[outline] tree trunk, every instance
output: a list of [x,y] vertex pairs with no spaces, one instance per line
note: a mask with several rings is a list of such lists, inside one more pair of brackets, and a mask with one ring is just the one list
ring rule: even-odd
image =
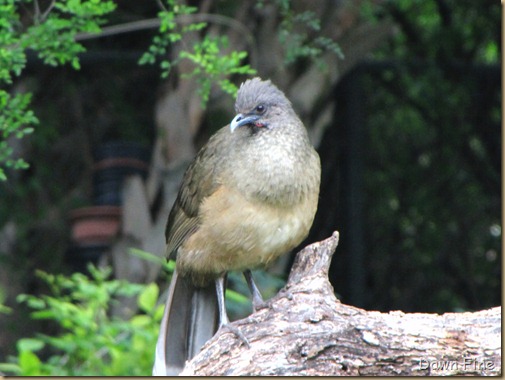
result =
[[261,309],[246,318],[232,323],[243,332],[250,344],[249,348],[227,329],[220,330],[186,366],[181,375],[201,375],[205,376],[222,375],[304,375],[379,375],[383,376],[400,375],[501,375],[501,316],[499,307],[477,312],[433,314],[367,311],[340,303],[336,298],[327,277],[330,260],[338,242],[338,233],[334,232],[332,237],[309,246],[298,253],[286,286]]

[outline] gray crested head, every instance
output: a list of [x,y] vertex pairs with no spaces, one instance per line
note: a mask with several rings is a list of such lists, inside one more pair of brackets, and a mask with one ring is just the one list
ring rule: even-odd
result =
[[260,103],[283,106],[292,108],[291,103],[286,97],[283,92],[276,87],[270,80],[263,81],[258,76],[242,83],[238,91],[235,106],[236,113],[249,111]]
[[288,115],[296,117],[292,108],[291,102],[287,99],[283,92],[280,90],[269,80],[264,81],[257,77],[246,81],[239,88],[235,104],[236,115],[230,124],[230,128],[232,132],[238,127],[247,126],[254,128],[262,128],[271,129],[283,117]]

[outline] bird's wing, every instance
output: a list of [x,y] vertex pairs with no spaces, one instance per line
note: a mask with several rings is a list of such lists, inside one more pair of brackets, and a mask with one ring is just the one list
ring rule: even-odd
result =
[[184,174],[178,195],[169,216],[165,233],[167,244],[167,252],[171,257],[176,254],[177,249],[191,235],[198,230],[199,224],[199,208],[203,200],[214,193],[219,186],[218,180],[218,176],[221,166],[219,161],[223,155],[216,152],[227,148],[224,146],[226,143],[225,135],[230,132],[228,126],[218,131],[199,152]]

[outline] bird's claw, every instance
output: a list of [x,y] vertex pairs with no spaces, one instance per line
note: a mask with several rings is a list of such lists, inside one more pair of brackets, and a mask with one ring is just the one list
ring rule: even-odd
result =
[[253,300],[253,303],[252,308],[253,306],[253,311],[256,312],[262,309],[268,308],[269,306],[267,301],[263,301],[262,299],[260,300]]
[[226,328],[227,329],[237,337],[241,342],[245,344],[247,348],[250,348],[250,345],[248,340],[245,336],[240,330],[240,329],[235,326],[234,326],[229,323],[227,323],[220,326],[220,329]]

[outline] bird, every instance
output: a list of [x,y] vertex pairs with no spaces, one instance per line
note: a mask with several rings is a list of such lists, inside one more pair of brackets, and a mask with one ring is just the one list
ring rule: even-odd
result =
[[306,128],[283,92],[270,81],[255,77],[242,83],[237,92],[234,116],[229,125],[218,130],[201,149],[186,170],[175,202],[169,214],[166,229],[167,253],[176,263],[169,290],[156,347],[153,375],[176,375],[182,371],[186,362],[197,354],[201,348],[219,329],[227,328],[247,345],[247,339],[240,330],[230,325],[224,299],[226,275],[231,271],[243,272],[252,295],[253,310],[265,305],[250,270],[267,266],[280,256],[289,252],[301,243],[309,233],[318,205],[321,169],[319,156],[310,142]]

